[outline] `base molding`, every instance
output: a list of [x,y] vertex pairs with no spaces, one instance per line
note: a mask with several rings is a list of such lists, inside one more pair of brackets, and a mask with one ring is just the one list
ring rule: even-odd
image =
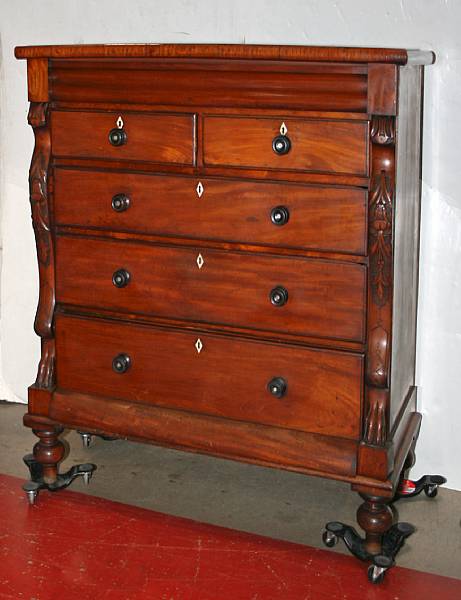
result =
[[47,388],[41,388],[35,385],[33,385],[28,388],[28,409],[30,414],[37,415],[43,415],[45,418],[49,413],[54,390]]

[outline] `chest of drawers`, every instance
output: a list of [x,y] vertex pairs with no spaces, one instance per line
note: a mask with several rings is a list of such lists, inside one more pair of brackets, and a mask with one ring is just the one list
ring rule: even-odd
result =
[[28,492],[67,485],[76,474],[90,475],[90,465],[66,475],[57,472],[64,451],[58,436],[63,427],[127,438],[346,481],[365,499],[357,515],[367,537],[348,543],[352,531],[339,524],[328,524],[325,542],[342,536],[354,554],[371,559],[375,569],[385,569],[393,560],[386,534],[403,540],[410,531],[393,525],[388,503],[394,499],[402,472],[411,462],[420,424],[414,381],[418,248],[422,71],[433,59],[433,53],[387,49],[298,47],[294,46],[119,45],[111,46],[46,46],[16,48],[16,57],[27,59],[30,120],[36,138],[30,173],[30,198],[38,253],[40,295],[35,327],[43,345],[36,383],[29,390],[29,408],[24,420],[40,438],[28,463],[33,476]]

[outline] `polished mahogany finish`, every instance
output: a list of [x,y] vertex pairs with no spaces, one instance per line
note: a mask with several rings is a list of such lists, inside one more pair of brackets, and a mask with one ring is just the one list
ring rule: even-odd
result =
[[[257,255],[249,252],[234,252],[208,248],[142,244],[66,235],[56,239],[56,294],[59,303],[121,310],[126,313],[141,313],[274,331],[359,341],[363,341],[365,333],[365,296],[366,270],[364,266],[352,263],[305,258]],[[127,271],[126,284],[116,285],[113,280],[114,273],[120,270]],[[283,287],[286,291],[286,300],[274,301],[271,292],[277,287]]]
[[[253,342],[207,334],[164,330],[124,323],[59,316],[56,321],[56,335],[58,360],[57,383],[59,388],[119,398],[145,404],[175,408],[222,417],[353,439],[359,439],[362,387],[359,382],[363,368],[363,356],[345,352],[324,351],[290,345],[283,346],[271,343]],[[285,379],[285,390],[274,394],[268,387],[274,376]]]
[[181,107],[207,106],[211,109],[226,106],[252,108],[255,104],[276,109],[294,109],[344,110],[358,112],[365,110],[367,101],[367,84],[366,69],[360,65],[335,65],[331,73],[325,73],[322,65],[305,62],[268,61],[203,59],[189,59],[163,60],[157,59],[130,61],[128,65],[119,60],[52,60],[53,75],[50,84],[50,96],[53,101],[66,102],[89,102],[146,103],[150,105],[169,106],[175,96],[181,96]]
[[16,47],[15,56],[20,59],[53,58],[108,58],[112,57],[123,58],[179,58],[213,58],[236,59],[282,60],[354,63],[390,63],[404,65],[408,63],[413,64],[426,65],[434,63],[434,52],[426,51],[385,48],[324,47],[318,46],[278,45],[214,44],[90,44],[86,45],[49,45]]
[[[254,118],[205,116],[203,126],[203,152],[205,165],[219,165],[282,170],[288,169],[308,171],[344,173],[362,175],[367,174],[367,123],[319,120],[295,119],[285,118],[282,112],[279,118]],[[279,131],[284,123],[287,129],[287,136],[278,136]],[[283,145],[282,140],[286,137],[290,140]],[[284,147],[277,150],[277,141]]]
[[[366,255],[367,209],[367,195],[364,189],[282,184],[225,178],[214,178],[135,174],[128,172],[105,172],[90,170],[65,169],[57,168],[54,179],[55,214],[56,224],[121,231],[157,234],[170,237],[183,237],[222,241],[231,240],[248,244],[261,244],[286,248],[301,248],[341,252],[362,255]],[[287,216],[277,220],[274,210],[281,206]],[[118,198],[120,209],[114,208],[114,198]]]
[[108,158],[166,163],[194,164],[194,148],[195,126],[193,115],[184,115],[142,114],[123,111],[110,113],[102,112],[85,112],[57,111],[52,113],[51,124],[51,139],[54,156]]
[[29,410],[24,422],[40,436],[33,458],[53,484],[62,455],[58,435],[65,426],[348,481],[363,499],[357,518],[366,535],[353,552],[377,568],[383,552],[385,566],[395,558],[387,544],[389,536],[411,533],[404,528],[393,530],[389,507],[418,436],[422,416],[417,412],[414,374],[419,231],[422,66],[433,62],[433,53],[395,49],[335,48],[289,46],[140,44],[136,45],[43,46],[16,48],[16,57],[28,59],[29,120],[36,138],[30,173],[30,197],[39,264],[40,295],[35,327],[43,342],[37,381],[29,390]]

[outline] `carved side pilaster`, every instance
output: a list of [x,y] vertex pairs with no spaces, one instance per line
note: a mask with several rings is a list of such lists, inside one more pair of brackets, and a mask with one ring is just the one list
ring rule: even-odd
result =
[[389,405],[389,384],[392,324],[393,270],[393,222],[395,175],[395,121],[394,117],[374,116],[371,123],[370,134],[371,164],[368,215],[368,251],[369,263],[366,386],[366,405],[363,439],[367,444],[379,446],[385,444],[388,431]]
[[55,343],[53,329],[53,322],[55,303],[55,283],[53,239],[50,231],[49,188],[48,176],[51,148],[50,130],[47,118],[48,114],[48,104],[44,102],[31,102],[27,120],[34,130],[35,144],[29,174],[29,185],[33,227],[35,234],[40,282],[39,301],[35,321],[35,330],[42,340],[42,353],[35,384],[38,388],[50,388],[54,387]]

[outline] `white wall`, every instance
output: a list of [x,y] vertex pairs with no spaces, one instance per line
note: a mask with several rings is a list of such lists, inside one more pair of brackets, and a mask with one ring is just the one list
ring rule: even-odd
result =
[[0,393],[25,401],[27,385],[34,379],[39,350],[38,341],[31,330],[37,299],[37,272],[27,193],[27,171],[32,149],[32,134],[26,123],[26,64],[13,59],[13,46],[27,44],[121,42],[217,42],[379,46],[433,49],[437,54],[437,63],[426,70],[425,141],[423,168],[422,252],[418,354],[418,375],[420,407],[424,414],[415,473],[440,472],[449,477],[449,487],[461,489],[460,449],[461,385],[461,201],[458,192],[459,133],[461,122],[460,37],[461,2],[454,0],[279,0],[167,1],[129,0],[43,0],[36,2],[21,0],[0,0],[0,34],[3,59],[0,94],[0,157],[3,174],[1,185],[3,260],[1,303],[2,379]]

